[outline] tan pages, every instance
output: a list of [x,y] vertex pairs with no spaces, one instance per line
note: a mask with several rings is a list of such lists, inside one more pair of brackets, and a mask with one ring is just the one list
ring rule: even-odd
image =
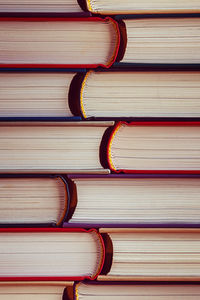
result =
[[146,117],[200,117],[200,72],[178,71],[127,71],[105,72],[96,72],[91,70],[86,74],[81,86],[80,99],[82,115],[86,118],[94,117],[97,118],[123,118]]
[[30,18],[0,18],[0,36],[2,48],[0,55],[0,67],[14,67],[63,67],[95,67],[100,66],[108,67],[114,62],[119,46],[119,32],[117,22],[108,17],[103,19],[94,17],[86,18]]
[[[71,225],[81,225],[86,224],[91,227],[95,224],[102,227],[106,227],[106,224],[111,224],[113,227],[118,226],[135,226],[143,224],[169,224],[199,224],[200,216],[200,178],[142,178],[132,178],[120,175],[102,176],[84,176],[72,175],[71,178],[75,186],[76,207],[71,217],[68,221]],[[73,195],[70,196],[72,200],[71,204],[73,207]]]
[[163,13],[195,13],[200,12],[200,4],[198,0],[176,0],[172,1],[168,0],[159,0],[161,1],[153,0],[152,1],[146,0],[134,0],[136,1],[130,0],[86,0],[88,9],[93,13],[108,14],[128,14]]
[[0,117],[72,117],[73,115],[70,110],[68,102],[68,95],[71,82],[75,73],[29,72],[4,72],[0,74],[0,87],[1,91],[0,96]]
[[126,27],[127,39],[127,44],[124,56],[121,62],[126,63],[173,63],[177,64],[186,63],[200,63],[200,45],[198,41],[200,35],[199,31],[200,25],[200,18],[141,18],[139,19],[125,19],[124,22]]
[[29,282],[21,281],[1,281],[0,284],[0,299],[5,300],[11,300],[9,299],[16,300],[28,299],[31,300],[61,300],[66,298],[63,298],[63,296],[66,288],[70,289],[72,287],[73,283],[74,282],[66,281],[27,281]]
[[46,12],[50,13],[50,12],[54,13],[58,12],[73,13],[78,13],[83,12],[83,11],[79,5],[77,0],[54,0],[56,1],[48,0],[39,0],[41,1],[33,0],[10,0],[6,1],[4,0],[0,0],[0,12],[15,12],[13,13],[22,12],[32,12],[30,13],[42,12],[46,13]]
[[95,230],[91,230],[87,231],[83,229],[71,230],[60,228],[18,228],[4,229],[6,228],[0,230],[0,237],[1,241],[0,248],[0,280],[6,280],[71,280],[94,279],[100,271],[104,258],[104,253],[103,244],[100,234]]
[[69,199],[65,183],[62,177],[58,176],[36,176],[26,176],[22,177],[21,176],[15,177],[0,177],[0,224],[8,225],[15,224],[49,224],[60,225],[62,222],[65,216]]
[[86,300],[108,300],[112,299],[119,300],[123,299],[132,300],[164,300],[168,299],[181,300],[198,300],[200,297],[200,284],[188,284],[184,283],[180,284],[170,283],[166,284],[158,283],[160,284],[141,283],[133,282],[129,284],[128,283],[118,282],[116,284],[107,282],[89,283],[79,282],[81,283],[75,283],[75,295],[74,300],[79,300],[77,299]]
[[108,148],[110,168],[114,171],[121,171],[133,173],[138,171],[185,172],[200,172],[200,160],[199,156],[200,148],[200,124],[193,122],[184,123],[178,122],[175,123],[165,122],[128,123],[120,122],[114,129]]
[[98,277],[99,280],[153,280],[157,281],[164,280],[168,281],[185,280],[200,280],[199,256],[200,246],[200,229],[194,229],[182,228],[180,229],[160,228],[154,229],[150,228],[140,229],[105,229],[102,228],[99,232],[108,234],[112,244],[113,252],[111,267],[107,274]]
[[113,122],[48,122],[42,123],[36,122],[28,123],[24,122],[20,123],[15,122],[11,123],[2,122],[0,128],[0,172],[3,173],[55,173],[108,173],[109,171],[103,168],[100,161],[100,149],[102,140],[104,133],[109,126],[113,125]]

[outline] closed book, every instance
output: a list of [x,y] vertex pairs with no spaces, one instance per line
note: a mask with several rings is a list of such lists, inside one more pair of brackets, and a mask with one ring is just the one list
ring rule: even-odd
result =
[[172,2],[168,0],[163,1],[159,1],[153,0],[149,2],[148,0],[137,1],[127,0],[122,1],[120,0],[86,0],[88,10],[93,13],[104,14],[108,14],[108,15],[112,14],[116,15],[117,14],[149,14],[164,13],[162,14],[171,13],[196,13],[200,12],[200,7],[199,2],[195,1],[196,0],[188,1],[188,0],[180,2],[179,0],[176,0]]
[[67,300],[70,295],[70,289],[73,289],[73,282],[67,281],[12,281],[0,281],[0,298],[6,300],[12,299],[13,300],[27,299],[32,300]]
[[107,152],[108,162],[110,169],[116,172],[135,173],[151,173],[155,172],[160,173],[199,173],[200,168],[199,161],[200,138],[199,131],[199,122],[163,122],[134,122],[130,123],[120,122],[116,124],[116,126],[111,135],[108,143]]
[[59,175],[33,175],[25,174],[23,175],[4,175],[0,176],[0,226],[37,226],[60,226],[65,219],[68,212],[70,202],[69,187],[64,177]]
[[96,230],[92,229],[88,231],[81,229],[49,228],[0,228],[0,238],[1,242],[0,249],[0,280],[5,281],[10,280],[14,281],[21,280],[27,281],[34,280],[43,280],[54,281],[93,279],[100,273],[104,260],[105,255],[104,244],[101,236]]
[[199,31],[200,21],[199,17],[192,17],[188,15],[184,17],[171,16],[167,17],[137,17],[133,16],[123,16],[119,17],[122,37],[123,37],[124,51],[121,57],[121,63],[130,64],[153,64],[151,63],[160,64],[200,64],[200,47],[197,41],[199,37]]
[[[0,70],[0,86],[1,90],[0,97],[0,120],[16,119],[39,120],[61,119],[66,120],[81,120],[81,116],[74,116],[70,108],[69,100],[70,88],[73,78],[77,73],[73,70],[62,70],[56,71],[51,69],[47,70],[34,70],[20,70],[10,71]],[[78,73],[82,75],[82,72]]]
[[52,18],[44,17],[20,17],[16,18],[8,17],[2,17],[0,20],[0,33],[2,48],[0,55],[0,67],[44,67],[48,68],[85,67],[93,67],[102,66],[108,68],[115,60],[118,51],[120,40],[118,25],[116,21],[108,17],[103,19],[98,17],[82,18],[72,18],[56,17]]
[[149,227],[144,229],[138,228],[139,229],[105,228],[101,228],[100,231],[106,245],[107,257],[106,255],[104,266],[101,273],[98,277],[98,280],[103,280],[108,281],[112,280],[123,281],[131,280],[136,281],[146,280],[157,281],[199,281],[200,277],[199,259],[200,235],[199,229],[192,229],[186,228],[182,229],[178,228],[166,229],[161,228],[153,229]]
[[[166,67],[154,68],[136,68],[107,70],[106,72],[90,70],[86,74],[80,73],[74,77],[71,86],[70,102],[76,104],[76,111],[74,107],[74,114],[87,119],[125,119],[129,120],[133,119],[156,118],[198,118],[200,115],[199,107],[200,91],[199,85],[200,81],[200,75],[199,71],[190,69],[182,69]],[[76,91],[80,87],[79,92]]]
[[113,125],[113,122],[108,122],[0,122],[1,127],[0,133],[1,143],[0,149],[1,155],[1,173],[47,173],[51,174],[76,173],[109,173],[109,170],[104,168],[101,162],[103,156],[105,160],[106,152],[104,148],[104,137],[109,127]]
[[68,213],[65,219],[64,227],[132,227],[172,227],[199,226],[200,212],[199,196],[200,194],[200,177],[197,175],[190,176],[172,175],[138,174],[133,175],[129,174],[113,174],[109,175],[69,175],[70,181],[68,180],[70,195],[70,201]]
[[30,0],[32,1],[24,0],[8,0],[10,1],[1,0],[0,3],[0,13],[11,13],[9,14],[16,13],[48,13],[65,13],[65,15],[82,14],[84,13],[84,7],[85,5],[84,0],[64,0],[66,1],[60,0],[55,1],[47,0],[42,0],[39,2],[36,0]]
[[191,283],[187,282],[186,283],[182,282],[176,283],[162,282],[158,283],[148,282],[75,282],[74,285],[74,290],[73,297],[70,297],[70,286],[67,286],[66,290],[68,291],[68,300],[76,300],[80,299],[85,300],[95,300],[99,299],[104,300],[113,298],[117,300],[121,300],[122,298],[134,300],[152,300],[156,299],[160,300],[164,300],[172,298],[176,300],[189,299],[193,300],[198,298],[200,295],[200,288],[199,283],[195,282]]

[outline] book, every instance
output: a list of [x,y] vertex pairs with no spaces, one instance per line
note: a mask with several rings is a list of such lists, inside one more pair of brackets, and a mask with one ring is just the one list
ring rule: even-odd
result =
[[119,227],[139,227],[166,226],[170,227],[191,226],[198,226],[200,218],[199,214],[200,208],[200,183],[200,178],[197,174],[190,177],[182,175],[177,176],[173,175],[150,175],[138,174],[134,175],[126,174],[121,175],[115,174],[110,175],[68,175],[68,180],[70,195],[68,213],[65,220],[64,227]]
[[68,99],[68,95],[70,92],[70,88],[71,82],[76,73],[73,71],[56,72],[51,70],[35,71],[16,71],[8,72],[4,71],[0,72],[0,86],[1,90],[0,97],[0,119],[13,118],[41,119],[51,119],[56,118],[70,120],[76,119],[80,120],[82,117],[75,117],[71,112]]
[[20,17],[16,18],[8,17],[2,17],[0,20],[0,33],[2,48],[0,56],[0,67],[37,67],[56,68],[77,67],[89,67],[93,68],[98,66],[109,67],[114,61],[118,52],[120,37],[118,26],[116,21],[111,18],[107,17],[103,19],[94,17],[87,18],[41,17],[36,18],[32,17]]
[[137,173],[200,173],[199,153],[200,143],[199,122],[133,122],[131,123],[119,122],[113,127],[114,122],[110,121],[104,122],[99,122],[92,122],[1,122],[0,139],[0,173],[47,173],[51,174],[82,173],[101,173],[108,174],[110,170],[114,172]]
[[103,241],[101,235],[94,229],[88,231],[81,229],[47,228],[1,228],[0,233],[1,244],[0,247],[0,277],[1,281],[10,280],[14,281],[19,280],[23,280],[27,281],[34,280],[46,280],[50,281],[67,280],[95,279],[101,270],[105,254]]
[[67,290],[69,293],[68,300],[79,300],[77,299],[86,300],[94,300],[99,299],[104,300],[113,298],[117,300],[121,300],[122,298],[136,300],[154,300],[152,299],[164,300],[172,298],[176,300],[187,299],[191,300],[196,299],[200,296],[200,288],[199,283],[187,283],[183,282],[175,283],[171,282],[171,283],[162,282],[158,283],[146,282],[97,282],[75,282],[74,285],[74,292],[73,297],[70,297],[70,291],[71,287],[67,285]]
[[[200,112],[198,111],[200,95],[199,81],[200,83],[200,73],[196,70],[170,70],[170,68],[161,68],[152,70],[146,69],[137,69],[133,68],[128,70],[102,71],[89,70],[85,75],[78,73],[74,79],[74,84],[71,85],[73,92],[71,97],[77,104],[77,116],[81,114],[83,118],[93,119],[118,119],[149,118],[183,118],[200,117]],[[80,93],[74,93],[78,86],[80,86]]]
[[4,175],[0,176],[0,225],[10,226],[17,225],[27,226],[31,224],[37,224],[37,226],[58,226],[62,224],[67,214],[69,203],[69,190],[68,185],[64,177],[57,175],[53,176],[43,175],[31,175],[25,174],[24,175],[8,176]]
[[117,15],[115,14],[149,14],[164,13],[162,14],[171,13],[196,13],[200,12],[200,3],[194,0],[190,1],[174,1],[172,2],[168,0],[163,1],[159,1],[154,0],[150,1],[150,2],[146,0],[138,1],[127,0],[123,1],[118,0],[112,1],[114,0],[86,0],[88,10],[93,13],[104,14],[112,15],[111,14]]
[[109,170],[104,168],[101,163],[105,151],[104,146],[104,135],[106,135],[107,129],[114,124],[111,120],[110,122],[1,122],[0,139],[1,139],[0,148],[0,173],[47,173],[51,174],[78,173],[109,173]]
[[[22,281],[1,281],[0,284],[0,298],[6,300],[12,299],[13,300],[26,299],[33,300],[37,299],[38,300],[63,300],[67,300],[70,295],[70,290],[73,286],[73,282],[67,281],[26,281],[28,282]],[[67,288],[67,292],[66,294],[66,290]]]
[[138,173],[199,173],[200,167],[199,162],[200,139],[199,122],[165,122],[133,122],[131,123],[119,122],[113,130],[109,140],[107,149],[108,163],[111,170],[115,172]]
[[137,64],[192,64],[199,64],[200,60],[200,49],[197,41],[200,23],[198,17],[190,17],[190,15],[186,17],[155,17],[137,17],[133,16],[119,17],[121,24],[124,47],[124,51],[121,52],[121,58],[120,62],[126,64],[132,63]]
[[30,1],[26,0],[8,0],[10,1],[1,0],[0,3],[0,13],[53,13],[61,13],[70,14],[68,13],[75,14],[79,14],[83,13],[84,4],[82,0],[64,0],[66,1],[61,0],[53,1],[55,2],[48,0],[42,0],[39,2],[35,0]]
[[200,277],[199,260],[199,253],[200,240],[199,229],[191,229],[187,228],[181,229],[176,228],[168,229],[159,228],[155,229],[149,228],[141,229],[101,228],[100,233],[105,235],[107,253],[111,254],[106,256],[107,264],[105,262],[101,273],[98,277],[98,280],[108,281],[113,280],[122,281],[126,280],[139,281],[145,280],[156,281],[199,281]]
[[28,281],[43,280],[56,281],[93,279],[108,281],[112,280],[117,281],[149,280],[156,281],[185,281],[199,281],[200,277],[199,262],[200,234],[199,229],[192,229],[184,228],[171,229],[157,228],[133,229],[127,228],[125,229],[101,228],[100,233],[94,229],[87,230],[71,228],[72,229],[60,228],[0,228],[0,235],[1,242],[0,247],[0,281]]

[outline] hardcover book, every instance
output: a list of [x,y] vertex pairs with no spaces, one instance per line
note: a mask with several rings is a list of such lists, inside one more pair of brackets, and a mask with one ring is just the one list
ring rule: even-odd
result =
[[130,63],[139,64],[180,64],[200,64],[200,47],[197,41],[199,34],[200,21],[199,17],[192,17],[189,15],[186,17],[155,17],[142,17],[136,18],[133,14],[132,18],[131,16],[118,17],[122,22],[120,24],[124,47],[124,52],[121,58],[121,63],[130,64]]
[[117,300],[125,299],[138,300],[152,300],[156,299],[161,300],[172,299],[178,300],[187,299],[194,300],[200,298],[200,288],[199,283],[186,283],[182,282],[176,283],[168,283],[162,282],[158,283],[146,282],[109,282],[75,282],[74,285],[74,289],[73,298],[71,295],[71,286],[67,286],[66,291],[67,289],[68,296],[67,300],[95,300],[99,299],[104,300],[109,300],[113,298]]
[[74,175],[68,176],[72,181],[68,181],[70,193],[70,199],[69,210],[64,225],[66,227],[108,227],[106,226],[114,227],[165,226],[189,226],[194,225],[198,226],[200,218],[200,178],[197,174],[190,177],[186,176],[165,175],[161,178],[161,174],[155,175],[124,175]]
[[199,126],[199,122],[165,122],[138,122],[129,123],[121,122],[117,123],[115,128],[111,134],[107,149],[108,161],[109,166],[112,171],[118,172],[135,173],[133,172],[150,173],[156,172],[165,173],[178,173],[199,173],[200,168],[199,161],[200,137]]
[[[170,68],[163,68],[147,70],[144,66],[142,70],[134,68],[126,70],[104,71],[99,72],[91,70],[84,75],[80,73],[75,76],[71,85],[72,92],[70,95],[73,101],[77,103],[74,113],[78,116],[82,115],[83,118],[108,119],[120,119],[147,118],[177,118],[200,117],[199,107],[200,95],[200,73],[196,70],[170,70]],[[78,87],[80,87],[80,93],[76,92]]]
[[0,281],[0,299],[7,300],[11,300],[9,299],[16,300],[24,299],[35,300],[68,300],[68,297],[70,297],[70,291],[73,287],[73,282],[67,281],[12,281]]
[[[0,150],[1,162],[0,173],[47,173],[51,174],[76,173],[109,173],[109,170],[104,168],[101,163],[101,157],[105,151],[104,148],[104,136],[108,128],[113,125],[113,122],[108,122],[1,122],[0,139],[1,137]],[[100,155],[101,149],[103,153]]]
[[6,72],[5,70],[0,72],[0,87],[1,91],[0,96],[0,118],[22,118],[37,119],[41,118],[46,119],[59,118],[64,118],[68,120],[77,119],[82,119],[78,116],[75,118],[70,109],[68,98],[70,91],[70,87],[72,80],[76,73],[73,71],[69,71],[57,72],[50,70],[49,71],[45,70],[40,71],[36,70],[20,71],[22,70]]
[[88,231],[81,229],[47,228],[0,228],[0,281],[10,280],[14,281],[19,280],[24,280],[28,281],[33,280],[40,280],[59,281],[72,280],[93,279],[100,273],[104,260],[105,253],[103,240],[101,236],[96,230],[92,229]]
[[61,68],[72,67],[89,67],[93,68],[98,66],[109,67],[115,60],[118,51],[120,40],[119,30],[116,21],[108,17],[103,19],[98,17],[82,18],[64,18],[60,17],[48,18],[46,17],[30,18],[10,18],[2,17],[0,20],[0,31],[1,43],[3,47],[0,54],[0,67],[45,67],[50,68],[57,67]]
[[146,0],[137,1],[127,0],[122,1],[118,0],[86,0],[88,10],[93,13],[104,14],[108,14],[108,15],[112,14],[116,15],[117,14],[149,14],[164,13],[162,14],[171,13],[196,13],[200,12],[200,5],[198,1],[194,0],[190,1],[186,0],[185,1],[175,0],[174,1],[166,0],[159,1],[155,0],[150,1]]

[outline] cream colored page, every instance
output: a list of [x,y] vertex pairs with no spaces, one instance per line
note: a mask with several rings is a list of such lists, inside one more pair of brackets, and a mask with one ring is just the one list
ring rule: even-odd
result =
[[77,190],[77,205],[72,217],[69,221],[71,223],[102,223],[125,224],[156,223],[160,224],[167,223],[198,223],[200,216],[200,206],[199,201],[200,190],[199,179],[191,178],[163,178],[152,178],[141,179],[137,178],[127,179],[108,179],[78,178],[74,180]]
[[75,73],[32,73],[13,73],[0,73],[0,87],[1,91],[0,96],[0,116],[5,117],[69,117],[73,116],[69,108],[68,101],[69,86]]
[[111,145],[111,161],[115,169],[136,170],[200,170],[200,165],[199,151],[200,149],[200,132],[198,126],[133,126],[127,126],[123,124],[116,133]]
[[130,233],[122,232],[120,233],[109,233],[113,244],[113,259],[111,269],[108,275],[112,276],[116,276],[129,277],[150,277],[154,278],[158,277],[187,277],[194,278],[200,276],[199,266],[200,262],[200,257],[199,253],[200,245],[200,233],[176,233],[158,232],[154,233],[148,232],[128,232]]
[[0,276],[3,277],[34,277],[47,276],[54,277],[58,276],[65,277],[90,276],[94,276],[99,268],[102,254],[101,245],[96,233],[77,232],[56,232],[22,233],[7,233],[0,233],[1,240],[0,249]]
[[118,40],[118,35],[114,26],[110,21],[76,21],[41,21],[2,21],[0,28],[0,45],[2,49],[0,56],[0,64],[47,64],[54,65],[58,64],[62,65],[85,64],[107,64],[110,62],[115,50]]
[[77,126],[15,126],[17,127],[2,126],[0,129],[0,160],[1,170],[31,170],[29,171],[36,170],[38,171],[43,170],[62,170],[79,170],[81,169],[89,171],[97,169],[102,169],[99,159],[99,149],[102,137],[107,127]]
[[184,285],[184,283],[180,285],[169,284],[165,285],[160,284],[150,285],[144,283],[140,285],[136,283],[132,284],[115,284],[117,285],[110,284],[106,285],[102,284],[89,284],[79,283],[76,288],[78,293],[79,300],[107,300],[111,299],[115,300],[119,299],[120,300],[124,297],[131,300],[150,300],[148,299],[155,300],[155,299],[162,300],[168,300],[171,296],[173,299],[180,300],[184,299],[185,300],[197,300],[200,295],[200,287],[197,285]]
[[198,0],[194,0],[190,1],[186,0],[159,0],[161,1],[155,0],[150,1],[146,0],[137,1],[127,0],[122,1],[118,0],[87,0],[88,5],[88,9],[95,13],[110,14],[128,14],[147,13],[151,12],[155,13],[184,12],[200,12],[200,5]]
[[19,284],[16,282],[12,284],[11,285],[11,281],[9,284],[1,285],[0,288],[0,300],[10,300],[11,298],[14,300],[28,299],[31,300],[62,300],[63,292],[66,286],[65,284],[61,285],[61,284],[56,286],[53,284],[43,285],[42,286],[40,282],[37,286],[37,283],[29,284],[30,283]]
[[140,19],[124,20],[127,31],[127,45],[124,57],[121,62],[132,63],[200,63],[200,51],[199,34],[200,20],[197,18],[168,18],[162,19],[158,18]]
[[82,96],[83,110],[86,117],[158,117],[196,117],[200,116],[200,73],[196,72],[129,72],[99,72],[89,71],[86,76],[86,83],[82,89]]
[[55,178],[0,178],[0,223],[6,224],[45,223],[55,223],[59,222],[62,218],[67,202],[65,188],[64,183],[61,179]]
[[32,1],[24,0],[12,0],[4,1],[6,0],[1,0],[0,3],[0,12],[55,12],[59,12],[74,13],[83,12],[78,3],[76,0],[55,0],[57,1],[49,0],[30,0]]

